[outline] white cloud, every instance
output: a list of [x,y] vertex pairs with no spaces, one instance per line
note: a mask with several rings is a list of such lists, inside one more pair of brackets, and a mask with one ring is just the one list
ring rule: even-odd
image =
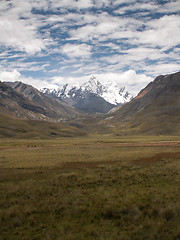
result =
[[20,80],[21,82],[31,85],[39,90],[43,88],[43,87],[52,88],[57,88],[57,85],[49,82],[46,80],[39,79],[35,78],[22,76]]
[[[26,77],[20,74],[17,70],[14,70],[10,72],[4,71],[0,72],[0,80],[3,81],[21,81],[25,83],[33,86],[37,88],[38,89],[45,88],[43,87],[53,88],[57,89],[58,87],[63,85],[67,83],[78,86],[89,80],[92,75],[93,75],[102,83],[116,82],[120,87],[121,87],[125,86],[128,91],[134,96],[136,96],[140,90],[146,86],[149,82],[153,81],[153,78],[149,76],[146,74],[140,74],[133,70],[129,70],[124,72],[108,72],[96,74],[87,74],[83,76],[79,77],[59,76],[52,77],[51,79],[46,80],[38,79],[30,77]],[[155,75],[156,76],[160,74],[166,74],[178,71],[179,67],[177,64],[163,64],[159,66],[154,66],[152,70],[150,66],[146,68],[146,71]]]
[[[80,9],[85,9],[93,7],[98,8],[107,7],[112,5],[115,6],[121,4],[126,4],[127,2],[126,0],[91,0],[60,0],[62,1],[56,0],[51,0],[50,8],[57,8],[64,7],[62,8]],[[131,3],[135,2],[135,0],[129,0],[128,3],[128,4]],[[37,2],[37,0],[34,0],[34,2]]]
[[[55,72],[69,77],[62,77],[63,82],[66,79],[71,82],[75,80],[80,82],[84,79],[88,79],[90,74],[100,74],[99,77],[103,79],[104,76],[120,79],[126,79],[128,84],[135,93],[135,86],[138,90],[146,81],[146,75],[156,76],[156,75],[173,72],[178,70],[179,50],[177,46],[180,41],[180,17],[177,13],[180,8],[179,1],[168,1],[164,5],[156,1],[150,2],[146,0],[142,0],[140,4],[137,0],[101,0],[26,0],[12,0],[8,1],[2,0],[0,6],[0,44],[2,45],[1,62],[0,68],[9,79],[23,79],[27,82],[31,82],[37,86],[48,84],[48,82],[32,78],[26,78],[17,74],[21,72],[30,71],[41,73],[47,69],[51,69],[48,76],[54,76]],[[103,6],[112,8],[113,14],[104,11]],[[141,79],[139,83],[131,84],[128,79],[133,79],[138,82],[137,78]],[[133,69],[137,72],[127,72],[123,75],[122,70]],[[14,56],[13,50],[17,50],[24,51],[20,53],[16,52]],[[135,74],[140,71],[145,72],[145,75]],[[34,15],[32,9],[40,10]],[[46,11],[48,10],[48,14],[42,14],[41,10]],[[74,78],[69,76],[81,76],[83,78]],[[153,19],[153,16],[163,16],[159,18]],[[94,7],[98,11],[93,11],[90,7]],[[33,60],[31,54],[36,54]],[[43,28],[40,34],[38,29]],[[40,51],[43,49],[47,51]]]
[[114,0],[111,2],[115,5],[127,4],[131,4],[135,2],[137,1],[135,0],[128,0],[128,3],[127,0]]
[[105,41],[109,39],[115,39],[131,37],[135,37],[136,32],[135,31],[138,27],[142,25],[142,22],[138,20],[133,20],[130,18],[123,18],[112,16],[106,13],[101,13],[95,17],[90,19],[94,21],[91,23],[74,30],[71,30],[69,34],[71,35],[71,39],[74,40],[81,40],[85,41],[94,40],[98,42],[103,41]]
[[[176,71],[179,71],[179,66],[177,62],[178,62],[179,58],[179,53],[178,49],[174,49],[176,50],[167,53],[160,49],[149,48],[143,47],[138,47],[136,48],[126,50],[116,49],[116,53],[112,56],[106,56],[101,58],[102,62],[107,64],[106,70],[108,70],[112,72],[116,72],[120,69],[129,68],[133,69],[137,71],[142,71],[146,72],[146,74],[151,76],[156,77],[157,75],[166,73],[166,72],[168,68],[168,73]],[[172,63],[175,59],[176,63]]]
[[45,48],[45,43],[41,37],[37,34],[37,26],[35,22],[33,22],[33,20],[31,12],[31,7],[30,2],[26,1],[15,1],[10,3],[12,3],[11,7],[4,1],[1,9],[0,24],[0,34],[1,32],[0,40],[0,44],[9,47],[9,46],[15,48],[15,50],[25,51],[25,52],[34,54],[35,53],[40,51]]
[[90,56],[91,54],[91,46],[90,46],[86,44],[68,44],[64,45],[62,49],[62,53],[67,55],[70,58],[86,58]]
[[175,57],[175,53],[174,55],[173,53],[167,54],[161,50],[152,48],[140,47],[138,47],[136,48],[131,49],[127,50],[121,52],[125,54],[125,55],[122,56],[129,61],[134,61],[132,62],[138,61],[142,61],[146,59],[151,60],[161,60],[161,61],[166,58],[169,58],[170,56]]
[[[118,73],[111,73],[105,72],[107,73],[94,74],[95,77],[102,83],[112,82],[116,82],[120,87],[126,86],[126,88],[129,92],[135,96],[137,93],[151,81],[154,79],[144,74],[138,74],[133,70],[129,70],[129,71]],[[90,79],[91,75],[86,75],[82,77],[62,77],[58,76],[54,77],[51,79],[51,83],[57,86],[61,86],[67,83],[69,83],[71,85],[80,85]]]
[[[85,0],[53,0],[49,1],[43,0],[31,0],[33,7],[41,9],[45,9],[45,11],[48,7],[51,9],[63,8],[66,9],[66,8],[71,9],[77,9],[77,10],[90,8],[93,7],[98,8],[107,7],[112,5],[114,6],[122,4],[127,4],[127,1],[125,0]],[[128,3],[129,4],[133,3],[137,0],[129,0]]]
[[179,64],[175,63],[158,63],[160,64],[155,64],[152,66],[148,66],[144,67],[144,69],[147,73],[152,74],[156,76],[161,75],[170,74],[180,71],[180,69]]
[[145,3],[141,2],[142,3],[138,2],[135,2],[135,3],[128,6],[124,7],[124,11],[126,9],[127,11],[131,10],[129,11],[137,11],[141,10],[152,11],[156,11],[159,7],[160,6],[156,3],[151,1],[152,2],[143,2]]
[[151,81],[154,79],[144,74],[137,74],[134,70],[130,70],[125,72],[119,73],[113,73],[95,74],[95,75],[102,83],[110,81],[109,82],[113,81],[117,82],[119,86],[126,86],[127,90],[134,96]]
[[38,79],[30,77],[26,77],[22,75],[21,74],[21,73],[16,70],[12,70],[14,71],[0,71],[0,81],[5,82],[11,82],[20,81],[27,84],[31,85],[36,88],[39,89],[44,88],[42,87],[47,86],[49,88],[56,88],[57,86],[56,84],[50,83],[48,81],[40,79]]
[[[50,3],[50,8],[52,9],[63,8],[80,9],[84,9],[92,7],[94,5],[92,0],[77,0],[79,1],[73,0],[60,0],[62,1],[56,0],[51,0]],[[37,1],[38,0],[34,0],[34,5],[35,3],[38,8]]]
[[176,13],[180,11],[180,7],[179,0],[175,1],[169,1],[157,10],[158,12],[167,13]]
[[178,34],[180,31],[180,16],[173,15],[171,16],[165,16],[159,19],[150,21],[146,24],[149,29],[146,30],[142,32],[137,33],[137,40],[133,41],[136,43],[147,44],[152,47],[157,46],[165,48],[163,49],[168,49],[177,45],[180,41],[180,34]]
[[14,71],[1,71],[0,74],[0,80],[3,81],[19,81],[21,77],[21,74],[16,70],[12,70]]
[[7,20],[1,20],[0,25],[0,30],[1,34],[0,43],[6,46],[11,46],[18,50],[25,51],[28,53],[32,53],[32,54],[40,51],[45,48],[45,46],[42,40],[36,38],[35,33],[35,29],[31,26],[26,26],[24,21],[13,20],[9,20],[5,19]]
[[[159,19],[140,20],[131,18],[114,17],[107,14],[101,14],[95,19],[93,19],[95,24],[92,23],[74,30],[72,30],[68,33],[71,35],[71,40],[76,40],[91,41],[95,44],[102,41],[123,39],[122,41],[129,44],[144,45],[154,48],[155,47],[160,47],[166,50],[179,44],[180,40],[180,35],[178,34],[180,31],[180,16],[175,15],[165,16]],[[139,32],[139,27],[143,29]]]

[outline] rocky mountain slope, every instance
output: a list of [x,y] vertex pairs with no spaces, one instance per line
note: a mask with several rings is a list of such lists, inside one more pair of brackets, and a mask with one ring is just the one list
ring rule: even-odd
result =
[[117,105],[123,104],[131,100],[132,99],[132,95],[126,91],[125,87],[120,88],[116,83],[110,83],[110,82],[103,85],[93,76],[92,76],[89,81],[88,81],[80,86],[66,84],[56,90],[54,89],[49,89],[45,88],[41,90],[44,93],[48,95],[60,98],[63,101],[77,108],[86,112],[95,112],[106,113],[111,109]]
[[110,113],[111,122],[118,123],[118,130],[120,134],[128,134],[126,133],[135,134],[139,134],[143,133],[150,134],[180,134],[180,72],[172,74],[158,76],[154,81],[150,83],[132,100],[128,103],[124,105],[116,111]]
[[[17,131],[15,130],[25,133],[25,128],[21,129],[21,123],[17,121],[17,129],[11,129],[6,123],[6,116],[28,120],[28,124],[24,123],[23,126],[30,126],[35,123],[29,124],[29,120],[36,120],[37,129],[33,127],[34,131],[39,131],[38,128],[41,128],[41,133],[44,137],[42,128],[40,127],[43,119],[43,122],[51,121],[56,122],[63,120],[66,122],[65,127],[59,127],[55,131],[53,125],[47,125],[47,136],[56,136],[57,133],[59,137],[62,131],[69,128],[76,133],[80,134],[91,133],[114,133],[119,135],[134,134],[165,135],[180,135],[180,72],[172,74],[158,76],[154,81],[150,83],[133,99],[129,102],[121,106],[120,105],[106,114],[82,114],[73,108],[64,103],[61,102],[61,98],[54,97],[51,95],[47,95],[40,92],[31,86],[19,82],[9,83],[4,83],[0,82],[0,113],[1,117],[0,122],[1,131],[8,135],[10,130],[11,135]],[[79,89],[79,98],[77,93],[77,89],[75,89],[75,93],[71,92],[72,98],[67,98],[68,101],[74,101],[73,105],[78,104],[79,109],[87,108],[94,113],[97,112],[99,107],[107,110],[108,112],[107,102],[101,97],[97,95],[101,93],[102,87],[92,79],[90,83],[82,85]],[[10,125],[14,126],[12,122],[16,120],[9,119]],[[79,101],[76,102],[76,97]]]
[[74,118],[79,114],[74,108],[70,107],[65,104],[50,98],[43,94],[33,87],[29,85],[19,82],[12,82],[14,83],[8,82],[4,83],[0,82],[0,112],[22,119],[42,120],[53,121],[58,121],[63,118]]

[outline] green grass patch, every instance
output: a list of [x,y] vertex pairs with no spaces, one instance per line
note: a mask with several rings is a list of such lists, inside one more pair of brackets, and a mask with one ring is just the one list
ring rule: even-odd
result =
[[57,240],[95,239],[102,240],[149,240],[180,239],[180,190],[179,186],[180,180],[180,164],[179,137],[151,137],[147,138],[141,137],[113,137],[109,135],[102,137],[95,135],[88,138],[63,138],[56,140],[8,140],[0,141],[0,231],[2,240],[23,240],[46,240],[50,239]]

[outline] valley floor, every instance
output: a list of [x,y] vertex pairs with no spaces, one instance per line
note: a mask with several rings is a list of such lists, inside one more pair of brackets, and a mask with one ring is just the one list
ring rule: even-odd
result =
[[134,136],[114,137],[110,135],[98,136],[71,138],[62,138],[55,140],[0,140],[0,239],[5,240],[82,240],[86,239],[111,240],[163,240],[167,239],[180,240],[180,137],[156,137]]

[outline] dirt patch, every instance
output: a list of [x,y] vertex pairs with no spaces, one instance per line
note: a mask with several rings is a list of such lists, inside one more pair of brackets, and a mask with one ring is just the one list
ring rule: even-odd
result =
[[143,158],[141,158],[133,161],[133,163],[145,165],[156,162],[160,161],[165,160],[171,159],[179,157],[180,159],[180,152],[161,152],[163,153],[158,153],[148,158],[149,157]]
[[66,170],[79,169],[83,169],[88,168],[88,169],[92,168],[96,168],[100,166],[101,165],[113,164],[117,162],[118,161],[105,161],[101,162],[67,162],[63,164],[61,168]]
[[161,147],[166,146],[178,146],[179,148],[180,144],[180,141],[175,141],[171,142],[149,142],[145,143],[147,142],[133,143],[120,143],[108,144],[111,146],[118,146],[133,147],[154,147],[158,146],[156,147],[163,146]]
[[139,94],[137,94],[139,95],[134,98],[137,99],[141,98],[147,94],[151,89],[151,87],[149,90],[145,90]]

